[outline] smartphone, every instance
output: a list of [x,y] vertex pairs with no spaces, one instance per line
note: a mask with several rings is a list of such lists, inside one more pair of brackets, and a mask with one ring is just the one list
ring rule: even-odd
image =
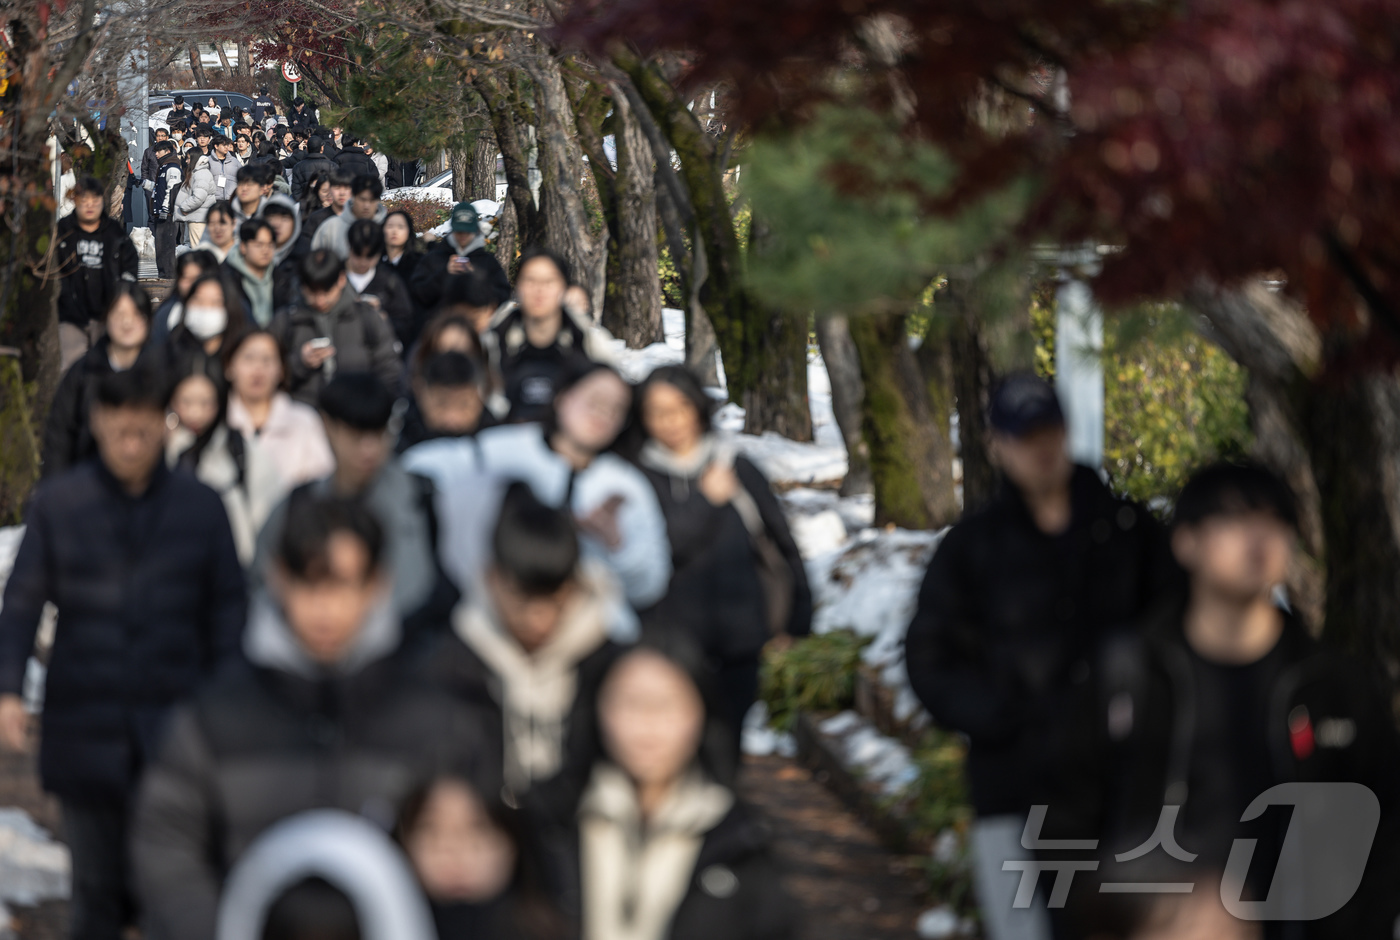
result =
[[318,337],[313,339],[309,342],[309,346],[313,349],[322,349],[329,348],[332,344],[332,340],[328,337]]

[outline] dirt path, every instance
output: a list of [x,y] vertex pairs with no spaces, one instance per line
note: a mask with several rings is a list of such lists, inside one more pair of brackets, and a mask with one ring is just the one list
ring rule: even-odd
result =
[[[773,823],[779,857],[789,872],[787,886],[805,912],[801,940],[911,940],[916,937],[914,923],[924,906],[919,900],[919,879],[907,860],[888,853],[875,837],[827,788],[813,779],[811,772],[789,760],[775,757],[748,758],[740,783],[744,797],[765,811]],[[33,760],[0,753],[0,806],[17,806],[30,813],[38,823],[56,834],[61,833],[58,805],[39,790]],[[55,902],[34,909],[17,911],[22,940],[60,940],[66,935],[67,913],[65,903]]]
[[858,820],[832,792],[814,779],[810,771],[792,761],[776,757],[747,758],[740,788],[745,798],[767,812],[775,828],[777,854],[789,871],[787,886],[805,912],[801,940],[911,940],[917,936],[914,924],[926,904],[920,903],[920,880],[909,860],[888,853],[871,830]]

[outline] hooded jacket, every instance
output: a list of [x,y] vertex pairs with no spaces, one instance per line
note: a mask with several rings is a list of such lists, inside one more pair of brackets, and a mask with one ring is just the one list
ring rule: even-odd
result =
[[[1219,768],[1193,763],[1200,740],[1226,741],[1224,727],[1258,723],[1246,748],[1256,747],[1264,759],[1250,766],[1262,791],[1280,784],[1344,782],[1363,785],[1379,800],[1381,815],[1359,890],[1338,913],[1304,924],[1267,924],[1265,937],[1317,938],[1389,937],[1400,911],[1400,897],[1393,889],[1400,876],[1400,744],[1385,694],[1361,663],[1313,639],[1295,617],[1283,611],[1284,630],[1272,651],[1248,666],[1218,666],[1242,689],[1248,668],[1255,700],[1233,702],[1229,710],[1202,708],[1200,694],[1211,667],[1191,649],[1183,631],[1187,594],[1165,597],[1134,630],[1110,635],[1094,656],[1094,682],[1082,684],[1073,729],[1056,776],[1045,837],[1098,838],[1100,869],[1075,890],[1093,892],[1098,881],[1189,880],[1218,871],[1235,839],[1247,837],[1257,840],[1248,882],[1255,898],[1274,897],[1268,881],[1285,877],[1273,867],[1289,826],[1301,826],[1301,811],[1240,822],[1244,806],[1206,805],[1222,794]],[[1196,856],[1197,865],[1150,868],[1171,861],[1160,850],[1134,860],[1112,858],[1149,842],[1166,805],[1179,807],[1173,830],[1178,846]],[[1313,842],[1307,849],[1315,857],[1327,857],[1327,847]],[[1312,838],[1328,827],[1324,816],[1313,821]],[[1303,897],[1313,885],[1293,885],[1285,888]],[[1335,845],[1328,864],[1339,864]],[[1340,815],[1335,804],[1323,811]]]
[[235,230],[245,221],[251,218],[260,218],[262,214],[262,210],[268,201],[268,197],[260,197],[258,204],[251,216],[244,212],[241,202],[236,197],[231,200],[234,214]]
[[206,155],[200,155],[196,159],[193,167],[176,200],[176,219],[180,221],[200,223],[206,221],[208,210],[219,197],[216,191],[216,181],[211,167],[210,158]]
[[771,833],[765,824],[729,790],[695,769],[682,779],[659,809],[644,823],[633,784],[617,766],[603,760],[596,764],[575,815],[567,805],[536,804],[547,829],[555,833],[556,858],[562,861],[559,890],[565,905],[578,920],[582,940],[709,940],[720,937],[738,940],[786,940],[797,935],[798,912],[781,883],[781,874],[771,854]]
[[332,666],[311,660],[272,601],[262,593],[254,601],[243,646],[247,662],[213,682],[174,715],[162,756],[146,775],[137,804],[132,839],[138,893],[156,934],[167,940],[205,940],[213,935],[220,888],[232,867],[258,836],[280,821],[312,809],[336,809],[371,816],[388,829],[398,805],[422,781],[440,773],[457,773],[489,793],[499,784],[498,762],[480,716],[424,682],[397,655],[401,629],[387,596],[371,611],[344,657]]
[[622,648],[609,640],[610,620],[616,610],[615,584],[594,562],[580,567],[577,594],[563,612],[554,634],[538,649],[528,654],[500,622],[485,591],[453,612],[453,636],[443,638],[428,658],[433,677],[465,702],[486,708],[497,717],[497,729],[503,736],[506,786],[516,795],[524,795],[535,781],[546,780],[567,767],[577,769],[591,757],[597,743],[592,741],[593,711],[601,679]]
[[67,799],[121,806],[130,798],[142,767],[154,758],[171,706],[194,692],[236,654],[246,612],[244,580],[224,507],[218,495],[186,473],[172,473],[159,464],[144,494],[132,497],[98,459],[42,481],[29,506],[24,535],[0,607],[0,694],[19,694],[45,602],[51,602],[59,609],[59,628],[49,662],[39,763],[44,789]]
[[[586,535],[580,540],[585,555],[600,559],[620,582],[629,603],[638,610],[651,606],[664,596],[672,570],[664,518],[652,487],[637,468],[611,452],[597,455],[587,468],[577,471],[547,445],[541,425],[530,424],[493,427],[478,433],[474,439],[439,439],[418,445],[404,453],[404,466],[437,482],[448,558],[485,560],[480,546],[487,544],[496,522],[495,507],[478,506],[480,494],[461,485],[484,472],[502,481],[522,480],[530,485],[536,497],[551,507],[570,506],[575,516],[585,517],[615,495],[621,498],[616,518],[623,541],[614,548]],[[479,581],[480,571],[472,573],[467,584]]]
[[1046,535],[1036,526],[1022,497],[1008,483],[999,499],[953,527],[938,546],[926,572],[906,639],[906,663],[913,690],[937,723],[970,736],[967,767],[973,805],[979,815],[1024,814],[1044,796],[1039,791],[1065,744],[1066,714],[1074,675],[1087,675],[1092,651],[1108,631],[1134,622],[1180,583],[1162,528],[1144,508],[1114,496],[1091,469],[1076,466],[1071,483],[1071,524],[1061,536]]
[[[805,567],[778,500],[763,474],[747,458],[735,456],[729,446],[711,434],[689,458],[679,458],[654,441],[648,442],[639,459],[640,469],[652,485],[665,518],[675,572],[665,599],[647,615],[665,628],[688,628],[708,655],[721,663],[754,658],[773,635],[768,618],[768,589],[759,574],[759,539],[765,539],[780,554],[788,575],[789,605],[785,632],[791,636],[806,636],[811,630],[812,600]],[[725,506],[715,506],[699,491],[700,478],[715,463],[731,465],[743,490]]]
[[459,249],[451,235],[432,244],[418,262],[408,286],[415,302],[425,311],[432,311],[440,302],[451,277],[458,276],[449,273],[449,259],[460,254],[467,256],[472,265],[486,270],[496,291],[498,303],[503,303],[512,296],[513,290],[509,278],[497,258],[487,248],[486,239],[479,234],[469,243],[465,250]]
[[74,213],[58,221],[56,229],[56,263],[61,280],[58,308],[60,322],[85,327],[94,319],[102,319],[120,281],[136,282],[138,274],[139,257],[135,247],[119,222],[102,215],[94,232],[88,233],[81,228]]
[[[374,372],[394,392],[399,392],[401,365],[391,328],[374,308],[360,301],[353,290],[347,285],[334,305],[323,314],[302,303],[280,311],[275,317],[271,330],[282,341],[287,357],[288,389],[294,399],[315,406],[321,386],[332,378],[337,370]],[[330,337],[336,354],[314,371],[308,367],[301,356],[302,345],[318,337]]]
[[[215,187],[216,199],[220,200],[233,198],[237,183],[236,176],[239,169],[244,165],[242,160],[231,150],[223,160],[218,159],[213,153],[212,146],[209,158],[210,170],[215,180]],[[219,186],[219,177],[223,177],[223,186]]]
[[228,279],[237,285],[246,316],[260,327],[266,327],[271,323],[274,313],[279,307],[278,300],[284,304],[290,301],[287,297],[277,298],[274,291],[275,271],[274,265],[270,264],[259,277],[248,266],[240,249],[230,251],[224,262],[224,267],[234,276]]
[[[90,417],[97,384],[107,375],[114,374],[109,354],[110,339],[105,335],[63,374],[45,422],[43,446],[43,476],[52,476],[96,455],[97,449],[90,428]],[[138,357],[138,364],[148,362],[152,357],[149,344]]]
[[176,203],[183,178],[183,172],[179,158],[172,152],[167,152],[164,157],[160,158],[153,169],[155,174],[152,178],[155,184],[152,191],[152,203],[155,215],[155,221],[162,222],[174,220],[177,212]]
[[[325,249],[331,250],[343,261],[349,256],[348,230],[357,220],[353,213],[353,198],[339,214],[328,219],[318,227],[312,241],[312,250]],[[382,203],[377,208],[373,221],[382,224],[388,213]]]
[[610,346],[612,338],[605,330],[585,321],[566,306],[562,307],[560,328],[552,343],[544,347],[534,346],[528,339],[523,321],[524,314],[517,303],[511,302],[498,309],[480,340],[497,388],[503,389],[511,422],[541,421],[552,407],[557,384],[571,359],[582,356],[597,362],[611,362],[614,358]]

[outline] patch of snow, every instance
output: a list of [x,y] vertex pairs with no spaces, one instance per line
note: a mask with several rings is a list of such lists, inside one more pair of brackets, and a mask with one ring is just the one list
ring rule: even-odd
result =
[[823,734],[834,739],[843,764],[858,776],[875,784],[885,797],[898,797],[919,780],[919,770],[912,760],[908,749],[900,742],[882,734],[865,719],[854,712],[847,711],[823,722],[819,727]]
[[833,511],[839,515],[848,533],[861,531],[872,526],[874,518],[874,494],[860,494],[855,496],[845,497],[832,490],[820,490],[803,487],[796,487],[780,494],[780,499],[790,519]]
[[762,436],[740,435],[735,440],[738,451],[752,460],[774,484],[825,485],[835,486],[844,478],[847,471],[847,458],[844,448],[795,442],[772,432],[765,432]]
[[18,552],[25,530],[23,525],[19,526],[0,527],[0,593],[2,593]]
[[831,394],[830,378],[820,353],[813,347],[808,354],[808,398],[815,443],[822,446],[839,448],[845,452],[844,438],[835,420]]
[[922,913],[916,922],[916,931],[921,940],[943,940],[960,934],[962,925],[960,919],[954,910],[947,906],[940,905]]
[[840,514],[832,509],[808,515],[798,515],[791,518],[789,522],[796,543],[803,557],[813,557],[829,553],[841,547],[849,539],[846,526]]
[[640,383],[655,369],[665,365],[676,365],[684,362],[685,342],[684,316],[683,311],[667,308],[662,310],[664,342],[653,344],[642,349],[629,349],[622,340],[612,340],[611,353],[620,372],[631,382]]
[[746,413],[742,407],[732,402],[727,402],[718,409],[712,416],[712,423],[716,429],[736,434],[740,434],[743,430]]
[[0,809],[0,912],[7,903],[31,906],[45,900],[67,898],[70,892],[71,862],[67,847],[55,841],[23,811],[15,808]]
[[758,756],[766,756],[774,754],[785,757],[796,756],[796,742],[791,734],[779,732],[769,727],[769,716],[766,704],[760,700],[752,706],[746,715],[741,736],[742,751],[745,755]]

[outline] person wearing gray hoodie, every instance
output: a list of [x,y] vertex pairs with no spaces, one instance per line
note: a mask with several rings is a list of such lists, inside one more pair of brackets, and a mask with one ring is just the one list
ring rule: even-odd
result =
[[[207,940],[215,935],[218,902],[229,872],[260,835],[284,819],[310,810],[331,809],[381,816],[386,829],[397,807],[419,781],[447,773],[461,775],[481,792],[496,792],[500,785],[500,752],[483,714],[420,678],[410,658],[398,655],[403,628],[393,605],[393,572],[385,563],[388,540],[376,514],[363,502],[299,491],[294,494],[272,560],[272,578],[253,600],[243,646],[246,661],[226,671],[172,716],[160,755],[146,775],[136,805],[132,847],[138,894],[148,921],[147,935],[169,940]],[[340,603],[324,603],[326,589],[333,588]]]
[[274,293],[274,279],[275,231],[265,219],[256,218],[243,221],[239,228],[239,240],[236,250],[230,251],[224,264],[238,290],[246,316],[264,329],[271,324],[276,308]]
[[351,189],[352,197],[340,214],[327,219],[317,230],[312,243],[312,250],[324,248],[333,251],[343,262],[349,257],[348,230],[355,221],[362,219],[370,219],[382,225],[387,215],[387,210],[380,201],[383,191],[383,185],[376,175],[362,175],[354,178]]

